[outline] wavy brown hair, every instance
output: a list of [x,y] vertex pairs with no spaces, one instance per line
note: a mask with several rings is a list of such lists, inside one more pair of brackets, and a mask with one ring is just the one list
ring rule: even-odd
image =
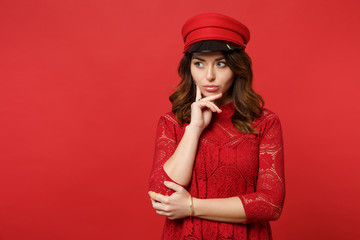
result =
[[[223,52],[226,63],[234,73],[234,82],[230,89],[235,109],[234,113],[231,118],[233,125],[240,131],[244,133],[252,133],[256,134],[257,132],[251,125],[252,122],[261,115],[264,104],[263,98],[253,90],[252,85],[253,80],[252,63],[250,58],[244,50],[234,50],[236,51]],[[191,118],[191,104],[195,101],[196,93],[196,86],[192,78],[190,68],[192,55],[189,53],[185,53],[179,64],[178,73],[181,78],[181,82],[177,85],[177,89],[175,91],[169,98],[172,104],[172,111],[180,124],[190,122]]]

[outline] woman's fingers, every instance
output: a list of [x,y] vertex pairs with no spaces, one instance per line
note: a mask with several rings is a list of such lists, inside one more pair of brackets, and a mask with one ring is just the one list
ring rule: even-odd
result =
[[211,120],[212,115],[211,112],[217,113],[221,113],[222,111],[214,102],[215,100],[220,98],[222,97],[222,93],[202,98],[201,91],[198,85],[196,85],[196,94],[195,99],[197,100],[193,102],[191,106],[191,123],[202,130],[207,127]]
[[202,98],[202,96],[200,88],[196,85],[196,96],[195,100],[198,101],[201,99],[201,101],[213,101],[222,97],[222,93],[221,93],[207,97]]
[[196,102],[192,103],[198,105],[201,109],[205,107],[209,108],[211,111],[215,112],[219,112],[219,113],[223,111],[217,106],[217,105],[212,102],[206,101],[201,100],[201,101]]
[[151,199],[159,202],[167,203],[168,199],[168,197],[163,195],[159,193],[157,193],[150,191],[149,194]]
[[180,191],[184,189],[183,187],[173,182],[165,181],[164,180],[164,185],[168,188],[175,191],[176,192]]
[[[160,215],[167,216],[169,215],[169,210],[167,206],[168,205],[162,202],[158,200],[160,200],[160,199],[156,200],[151,197],[150,198],[153,207],[156,211],[156,213]],[[156,194],[156,197],[158,197],[162,198],[163,195],[159,194]],[[151,196],[151,192],[149,195]]]
[[149,194],[151,198],[151,199],[155,199],[156,197],[156,193],[154,192],[149,192]]
[[196,101],[199,101],[202,97],[200,89],[196,84]]
[[156,212],[158,215],[167,216],[168,214],[169,213],[159,210],[156,211]]
[[218,94],[209,96],[201,99],[201,101],[213,101],[222,97],[222,93],[220,93]]
[[165,181],[164,183],[167,187],[176,191],[170,196],[166,196],[156,192],[155,196],[151,190],[149,193],[150,199],[153,207],[157,214],[166,216],[170,219],[175,219],[187,217],[189,213],[189,207],[188,209],[189,204],[190,194],[186,190],[186,189],[179,185],[173,182]]
[[162,208],[163,204],[159,202],[158,202],[153,199],[151,199],[152,205],[155,210],[163,210],[163,206]]
[[163,204],[159,202],[154,201],[156,200],[151,199],[153,208],[155,209],[155,211],[158,215],[169,216],[169,211],[166,211],[166,206]]
[[214,112],[218,112],[220,113],[221,111],[222,110],[213,103],[208,101],[204,101],[204,103],[206,106],[207,107],[213,111]]
[[[213,101],[222,97],[222,93],[221,93],[207,97],[203,98],[202,97],[200,88],[196,84],[196,101],[194,102],[201,104],[199,105],[203,107],[206,106],[214,112],[221,112],[220,108],[215,104],[214,103]],[[210,105],[208,104],[209,102],[210,104]]]

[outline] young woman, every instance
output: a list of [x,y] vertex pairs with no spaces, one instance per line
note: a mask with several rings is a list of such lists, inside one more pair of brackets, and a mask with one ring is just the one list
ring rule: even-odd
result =
[[198,15],[188,20],[183,26],[182,33],[185,44],[184,56],[179,64],[179,74],[182,79],[177,89],[170,97],[172,104],[172,112],[163,115],[158,123],[154,161],[149,184],[149,195],[156,213],[167,217],[163,232],[163,239],[271,239],[271,231],[269,221],[278,219],[281,213],[285,195],[282,134],[280,122],[276,114],[263,107],[264,101],[252,88],[252,77],[251,61],[245,51],[245,47],[250,37],[247,27],[236,20],[221,14],[210,13]]

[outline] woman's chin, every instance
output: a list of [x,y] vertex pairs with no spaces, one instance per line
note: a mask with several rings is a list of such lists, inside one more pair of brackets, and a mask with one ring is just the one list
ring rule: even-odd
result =
[[222,92],[218,91],[216,92],[206,92],[201,94],[205,97],[208,97],[216,95]]

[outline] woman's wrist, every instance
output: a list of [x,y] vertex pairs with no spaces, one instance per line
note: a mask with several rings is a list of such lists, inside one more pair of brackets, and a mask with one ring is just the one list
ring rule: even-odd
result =
[[197,137],[201,137],[200,136],[202,132],[204,130],[199,127],[189,124],[189,125],[185,127],[185,131],[187,131],[191,132],[191,133],[196,135]]
[[192,217],[197,217],[198,216],[197,213],[198,213],[195,208],[197,208],[195,206],[199,199],[198,199],[194,197],[192,197]]

